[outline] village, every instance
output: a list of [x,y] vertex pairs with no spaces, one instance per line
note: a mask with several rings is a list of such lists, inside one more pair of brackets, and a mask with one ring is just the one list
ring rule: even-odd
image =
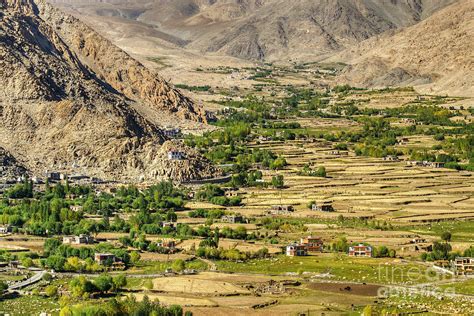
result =
[[[442,311],[468,315],[473,309],[474,281],[474,209],[471,129],[473,113],[460,98],[421,95],[410,88],[370,90],[309,82],[317,77],[329,83],[338,65],[316,65],[318,72],[300,65],[296,69],[266,65],[232,71],[232,75],[255,84],[245,89],[214,87],[204,89],[183,85],[194,99],[206,101],[216,112],[217,117],[209,130],[193,133],[179,127],[166,126],[161,129],[164,138],[173,142],[162,155],[162,160],[177,169],[183,168],[192,157],[182,146],[192,148],[222,172],[211,178],[150,181],[143,175],[123,182],[113,174],[91,174],[76,161],[36,173],[4,178],[0,180],[0,284],[3,290],[0,312],[16,315],[59,315],[66,307],[83,304],[97,306],[115,298],[119,300],[158,301],[168,308],[177,305],[194,314],[308,315],[371,314],[412,312],[422,313]],[[230,74],[222,69],[203,69],[198,75],[212,75],[223,80]],[[252,79],[256,74],[265,74],[262,78]]]

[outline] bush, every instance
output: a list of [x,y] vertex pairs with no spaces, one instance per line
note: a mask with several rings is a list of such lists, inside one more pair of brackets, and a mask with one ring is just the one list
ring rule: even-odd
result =
[[53,285],[50,285],[45,288],[45,292],[46,296],[51,297],[56,297],[58,294],[58,287]]

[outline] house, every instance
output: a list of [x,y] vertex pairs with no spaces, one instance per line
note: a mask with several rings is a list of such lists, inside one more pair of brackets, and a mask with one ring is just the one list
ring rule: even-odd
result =
[[294,243],[292,243],[286,247],[286,255],[289,256],[306,256],[307,254],[307,250],[306,246],[300,244]]
[[413,238],[410,242],[410,243],[415,244],[422,243],[426,243],[426,239],[420,237],[417,237]]
[[319,237],[307,236],[309,237],[301,238],[300,243],[302,245],[306,246],[308,252],[321,252],[323,251],[323,247],[324,245],[322,239]]
[[239,191],[238,193],[238,188],[228,187],[227,187],[223,188],[226,197],[235,197],[240,195]]
[[184,152],[173,150],[172,150],[168,152],[168,159],[171,160],[181,160],[185,159],[185,155]]
[[411,118],[403,118],[402,120],[401,118],[401,123],[409,124],[413,125],[416,124],[416,120]]
[[172,250],[174,250],[176,247],[176,242],[173,240],[163,240],[159,242],[157,242],[157,246],[160,247],[166,248]]
[[233,197],[237,197],[240,196],[240,192],[236,191],[229,191],[231,190],[225,192],[225,196],[229,198]]
[[32,182],[36,184],[42,184],[45,182],[40,178],[35,176],[34,175],[31,179]]
[[235,224],[236,223],[244,223],[244,217],[240,215],[224,215],[221,217],[221,221],[227,223]]
[[164,227],[168,227],[175,228],[176,224],[177,223],[171,222],[162,222],[161,225],[164,229]]
[[181,130],[178,128],[167,128],[163,130],[163,134],[167,137],[171,138],[175,138],[179,136],[181,134]]
[[419,161],[407,161],[406,164],[410,166],[419,166],[423,165],[423,162]]
[[270,214],[275,215],[283,215],[288,214],[294,211],[294,207],[290,205],[275,205],[273,206],[272,206],[270,211],[269,212]]
[[10,225],[4,225],[0,226],[0,234],[4,234],[8,233],[12,231],[12,226]]
[[96,253],[94,256],[94,258],[95,262],[99,264],[99,265],[112,264],[116,262],[120,262],[120,261],[114,254],[108,253]]
[[82,244],[90,244],[94,243],[94,238],[89,235],[83,234],[81,234],[77,236],[64,236],[63,239],[63,244],[79,245]]
[[426,165],[433,168],[444,168],[445,164],[444,162],[431,162]]
[[9,267],[13,269],[17,269],[20,265],[20,261],[16,260],[11,260],[8,264]]
[[409,139],[405,137],[402,138],[397,141],[397,143],[400,145],[404,145],[409,143]]
[[362,244],[357,244],[359,245],[349,247],[349,253],[348,251],[349,256],[360,257],[372,257],[372,247]]
[[332,202],[323,202],[321,206],[320,206],[315,203],[311,205],[311,210],[314,211],[330,212],[334,212],[335,211],[333,205],[332,207]]
[[82,210],[83,208],[83,206],[81,205],[70,205],[70,209],[75,212],[78,212]]
[[455,258],[454,263],[455,271],[457,275],[467,275],[474,274],[474,258],[470,257],[459,257]]
[[48,172],[46,173],[46,177],[48,180],[55,181],[60,181],[61,179],[61,173],[57,172]]
[[383,157],[383,160],[386,161],[390,161],[395,162],[399,161],[399,160],[398,156],[393,155],[390,155]]

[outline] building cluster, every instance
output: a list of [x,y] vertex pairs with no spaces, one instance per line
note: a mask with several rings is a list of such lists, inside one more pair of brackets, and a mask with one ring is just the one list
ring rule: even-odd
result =
[[71,236],[63,236],[63,241],[62,239],[63,244],[78,245],[88,244],[92,244],[94,243],[94,239],[92,236],[85,234],[79,234],[81,235]]
[[299,243],[292,243],[286,246],[286,256],[306,256],[310,252],[322,252],[324,247],[324,243],[320,237],[306,236],[308,237],[301,238]]
[[407,161],[407,165],[410,166],[418,166],[436,168],[442,168],[446,165],[445,164],[444,162],[439,162],[421,161]]
[[347,151],[333,150],[329,152],[330,155],[337,156],[347,156],[350,154]]
[[[32,182],[38,184],[44,184],[46,180],[53,183],[67,180],[72,183],[81,184],[85,185],[86,184],[101,184],[106,182],[99,178],[94,177],[90,177],[86,175],[80,174],[68,174],[56,171],[45,171],[43,179],[42,177],[34,176],[31,179]],[[25,179],[25,175],[17,178],[16,182],[23,182]]]

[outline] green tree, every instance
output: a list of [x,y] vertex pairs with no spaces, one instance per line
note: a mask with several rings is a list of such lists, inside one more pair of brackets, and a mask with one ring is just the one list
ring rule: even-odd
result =
[[441,235],[441,239],[446,242],[450,242],[452,238],[452,236],[451,232],[445,231],[447,232],[443,232]]
[[130,257],[130,262],[134,265],[135,265],[139,262],[141,258],[140,254],[136,251],[132,251],[134,252],[131,252]]
[[148,290],[152,290],[154,287],[152,279],[146,279],[143,284],[143,287]]
[[172,271],[181,272],[185,269],[185,264],[184,260],[180,259],[177,259],[172,263],[171,268],[174,270]]
[[118,290],[126,286],[127,284],[127,278],[122,274],[119,275],[113,278],[114,290]]
[[96,278],[93,282],[96,288],[102,293],[106,293],[113,288],[114,284],[112,277],[108,275],[103,274]]
[[284,179],[283,175],[272,176],[272,180],[271,182],[273,187],[280,189],[284,187]]
[[8,285],[3,281],[0,281],[0,292],[2,292],[8,289]]

